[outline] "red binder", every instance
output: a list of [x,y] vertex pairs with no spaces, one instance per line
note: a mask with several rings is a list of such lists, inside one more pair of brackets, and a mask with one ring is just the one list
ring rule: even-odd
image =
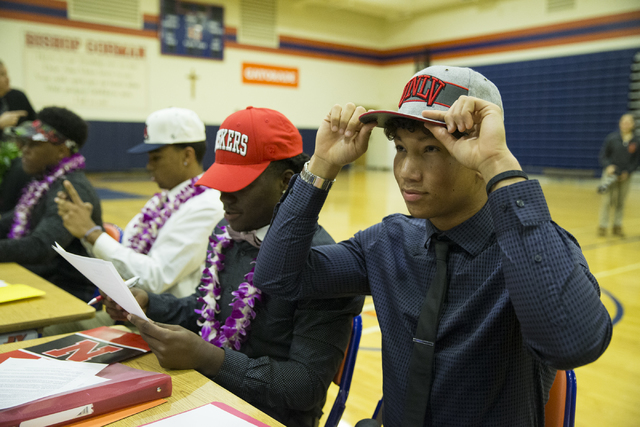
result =
[[171,377],[166,374],[144,371],[133,368],[120,364],[112,364],[96,375],[111,379],[97,385],[50,396],[0,411],[0,427],[18,426],[21,422],[38,420],[38,425],[45,426],[59,426],[126,407],[161,398],[170,396],[172,391]]

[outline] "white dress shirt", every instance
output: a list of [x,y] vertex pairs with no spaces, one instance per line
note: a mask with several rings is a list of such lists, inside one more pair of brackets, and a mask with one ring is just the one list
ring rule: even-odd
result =
[[[183,203],[170,217],[159,231],[157,237],[148,254],[140,254],[125,245],[134,234],[134,226],[137,222],[140,213],[135,216],[125,228],[121,244],[117,242],[106,233],[101,234],[91,249],[93,256],[112,262],[124,280],[137,276],[141,277],[136,286],[148,292],[157,293],[169,292],[179,298],[191,295],[198,286],[204,265],[209,236],[216,225],[223,217],[223,207],[220,201],[220,192],[212,189],[207,190]],[[168,200],[174,199],[191,181],[187,180],[170,190],[168,194]]]

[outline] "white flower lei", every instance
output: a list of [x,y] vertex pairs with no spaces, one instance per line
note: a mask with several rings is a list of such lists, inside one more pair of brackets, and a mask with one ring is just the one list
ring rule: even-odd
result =
[[247,332],[250,328],[251,321],[256,315],[254,309],[256,302],[261,300],[261,291],[253,285],[253,277],[255,266],[255,258],[250,264],[254,264],[249,273],[245,275],[246,282],[240,284],[237,291],[232,292],[234,299],[230,305],[233,309],[231,314],[222,326],[214,317],[221,311],[218,302],[223,292],[219,280],[219,272],[224,269],[224,257],[222,250],[232,246],[234,242],[230,237],[225,227],[221,227],[223,234],[219,235],[213,235],[209,238],[210,244],[207,254],[207,263],[211,267],[205,267],[201,280],[202,284],[199,289],[206,292],[204,296],[197,298],[199,302],[203,303],[202,308],[194,311],[202,316],[197,323],[201,327],[200,334],[203,339],[219,347],[225,347],[240,350],[242,344],[247,338]]
[[24,191],[14,211],[14,220],[10,231],[7,236],[10,239],[20,239],[29,233],[29,222],[34,208],[43,195],[47,193],[52,183],[75,170],[85,168],[85,159],[81,154],[77,153],[69,157],[63,159],[47,174],[40,180],[30,182]]
[[193,177],[188,185],[169,203],[167,203],[168,194],[167,190],[155,194],[144,206],[138,218],[138,222],[134,226],[134,235],[128,240],[128,247],[141,254],[147,254],[157,238],[159,231],[174,212],[178,210],[183,203],[205,191],[205,187],[193,185],[200,177]]

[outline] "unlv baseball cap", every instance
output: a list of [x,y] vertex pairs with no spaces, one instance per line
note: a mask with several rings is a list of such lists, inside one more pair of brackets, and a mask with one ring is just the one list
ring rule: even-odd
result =
[[469,68],[464,68],[445,66],[431,66],[420,71],[414,75],[405,87],[398,106],[399,111],[379,110],[373,110],[360,115],[360,122],[367,123],[377,120],[377,127],[384,127],[387,120],[396,117],[402,117],[423,122],[445,125],[443,121],[428,119],[421,116],[423,110],[436,110],[447,111],[458,98],[463,95],[479,98],[496,104],[502,109],[502,100],[498,89],[494,84],[481,74]]
[[144,142],[128,150],[128,153],[146,153],[163,147],[167,145],[186,143],[206,141],[205,125],[194,111],[182,108],[172,107],[156,111],[149,115],[146,121],[145,126]]
[[282,114],[277,111],[265,108],[248,107],[230,115],[221,125],[217,133],[215,147],[215,162],[196,183],[224,192],[236,192],[251,184],[268,166],[271,162],[297,156],[303,152],[302,138],[296,127]]

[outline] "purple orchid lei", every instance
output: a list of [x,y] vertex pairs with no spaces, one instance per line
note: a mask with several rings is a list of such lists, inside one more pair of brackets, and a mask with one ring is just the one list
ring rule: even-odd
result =
[[77,153],[65,158],[56,165],[50,172],[45,174],[41,180],[33,180],[25,189],[15,208],[13,224],[10,231],[7,236],[10,239],[19,239],[28,234],[29,230],[30,220],[34,207],[39,201],[48,191],[54,182],[71,172],[85,167],[85,159],[81,154]]
[[250,328],[251,321],[255,318],[256,314],[254,308],[257,301],[261,301],[261,291],[253,285],[253,277],[255,266],[255,259],[250,263],[254,266],[245,276],[246,282],[241,283],[237,291],[232,292],[233,300],[230,305],[234,309],[223,325],[214,317],[221,311],[218,302],[221,296],[222,290],[219,280],[219,272],[224,269],[224,257],[222,250],[232,246],[234,242],[230,237],[225,227],[221,227],[223,234],[209,237],[210,245],[207,254],[207,264],[211,266],[204,268],[201,280],[202,284],[199,289],[206,292],[204,296],[198,298],[198,302],[203,303],[202,308],[194,311],[202,316],[197,325],[201,326],[200,334],[203,339],[219,347],[225,347],[240,350],[242,344],[247,338],[247,332]]
[[157,193],[146,203],[142,210],[137,223],[134,226],[135,234],[128,240],[128,246],[138,253],[147,254],[150,250],[158,235],[159,231],[174,212],[178,210],[181,205],[190,199],[206,191],[206,187],[198,186],[193,185],[200,177],[193,177],[188,186],[181,190],[171,202],[167,203],[168,193],[167,189]]

